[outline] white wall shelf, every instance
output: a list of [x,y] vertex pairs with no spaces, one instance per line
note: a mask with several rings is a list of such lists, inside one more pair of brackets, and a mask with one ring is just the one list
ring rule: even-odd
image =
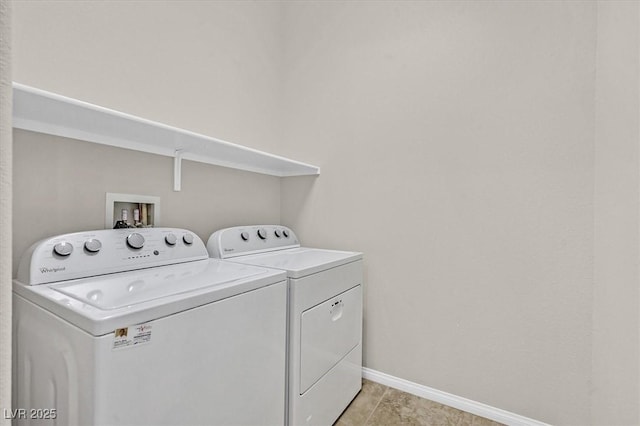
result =
[[320,171],[318,167],[210,137],[81,101],[14,82],[13,87],[13,127],[43,133],[172,157],[176,158],[174,189],[180,190],[180,170],[179,163],[181,159],[189,160],[281,177],[308,175],[319,175]]

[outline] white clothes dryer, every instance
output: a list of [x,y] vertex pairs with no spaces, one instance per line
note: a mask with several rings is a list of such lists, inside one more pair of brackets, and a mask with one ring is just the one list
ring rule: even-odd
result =
[[260,225],[229,228],[217,231],[208,239],[207,248],[211,256],[233,262],[287,271],[288,281],[288,314],[289,318],[288,341],[288,356],[287,421],[289,425],[332,425],[361,389],[362,371],[362,253],[318,249],[301,247],[295,233],[287,227],[272,225]]
[[[188,230],[167,228],[145,228],[89,231],[62,235],[44,240],[32,246],[22,258],[17,279],[13,281],[14,343],[13,416],[18,424],[116,425],[277,425],[285,422],[286,274],[280,271],[210,259],[203,241]],[[52,423],[40,420],[46,415]]]

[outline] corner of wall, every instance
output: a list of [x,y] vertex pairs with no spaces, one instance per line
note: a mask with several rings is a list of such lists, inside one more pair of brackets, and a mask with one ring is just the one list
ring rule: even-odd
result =
[[592,319],[591,424],[640,424],[640,363],[640,337],[638,333],[640,322],[640,271],[638,263],[640,252],[640,6],[637,2],[611,1],[597,1],[597,28],[594,162],[594,246]]
[[[11,409],[11,356],[12,304],[11,291],[12,233],[12,123],[11,36],[11,0],[0,0],[0,237],[0,400],[2,404],[1,409]],[[0,419],[0,424],[11,424],[3,415]]]

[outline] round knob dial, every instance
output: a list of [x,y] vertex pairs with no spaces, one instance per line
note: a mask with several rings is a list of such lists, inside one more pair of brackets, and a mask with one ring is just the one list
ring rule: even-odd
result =
[[278,231],[277,228],[274,232],[274,234],[277,238],[281,238],[281,234],[282,235],[279,229]]
[[169,234],[165,236],[165,240],[166,244],[173,246],[174,245],[177,243],[177,238],[175,234],[171,233],[169,233]]
[[143,247],[145,242],[144,238],[141,234],[137,233],[130,233],[132,234],[128,235],[126,241],[128,246],[134,249],[139,249]]
[[185,244],[190,245],[193,243],[194,239],[193,235],[191,234],[184,234],[183,236],[183,240]]
[[263,229],[259,229],[257,232],[258,237],[263,240],[267,238],[267,234],[265,230]]
[[247,232],[242,232],[240,235],[243,241],[248,241],[249,239],[249,233]]
[[283,230],[282,232],[285,237],[288,238],[289,238],[289,231],[287,230]]
[[61,256],[66,256],[70,255],[73,251],[73,247],[71,243],[65,242],[64,241],[54,245],[53,251],[58,255]]
[[94,253],[99,252],[102,246],[102,245],[100,241],[96,239],[90,239],[86,241],[85,240],[84,247],[88,252]]

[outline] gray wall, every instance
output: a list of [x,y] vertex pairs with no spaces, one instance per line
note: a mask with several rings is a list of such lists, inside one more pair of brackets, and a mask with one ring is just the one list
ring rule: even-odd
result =
[[16,1],[14,5],[14,81],[185,129],[256,148],[268,150],[276,145],[281,133],[280,109],[281,89],[281,19],[280,6],[272,2],[199,1],[173,1],[159,2],[137,1],[116,2],[106,1],[46,1],[30,2]]
[[595,208],[594,212],[595,248],[593,307],[593,352],[592,407],[594,424],[640,424],[640,359],[639,336],[640,331],[639,288],[640,277],[638,268],[639,252],[638,230],[640,188],[639,181],[640,164],[639,160],[640,122],[639,95],[639,59],[640,47],[639,41],[640,2],[601,2],[598,6],[598,32],[596,98],[595,165]]
[[282,181],[282,222],[294,228],[306,244],[363,250],[366,261],[364,352],[367,367],[553,424],[590,424],[591,333],[593,245],[594,118],[596,3],[530,2],[300,3],[287,5],[287,33],[285,53],[285,155],[298,155],[323,168],[320,180],[292,179]]
[[162,224],[191,228],[204,238],[215,228],[241,223],[278,222],[292,226],[306,244],[365,251],[365,366],[553,424],[639,424],[638,219],[638,3],[628,2],[55,2],[14,3],[14,77],[15,81],[322,166],[321,177],[278,179],[185,161],[182,193],[172,193],[172,162],[167,158],[26,132],[15,132],[14,251],[18,257],[27,245],[49,234],[103,226],[104,191],[162,196]]

